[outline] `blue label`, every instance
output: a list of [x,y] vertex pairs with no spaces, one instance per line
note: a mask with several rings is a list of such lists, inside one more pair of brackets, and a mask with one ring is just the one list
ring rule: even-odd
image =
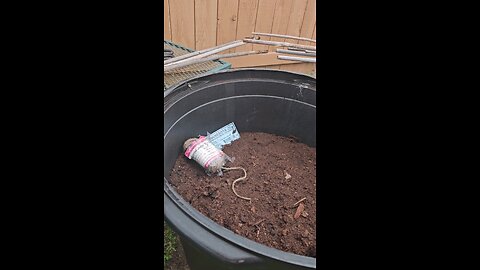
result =
[[240,139],[240,135],[234,123],[233,122],[211,134],[208,134],[207,138],[208,138],[211,143],[218,149],[223,149],[223,146],[226,145],[230,144],[234,141]]

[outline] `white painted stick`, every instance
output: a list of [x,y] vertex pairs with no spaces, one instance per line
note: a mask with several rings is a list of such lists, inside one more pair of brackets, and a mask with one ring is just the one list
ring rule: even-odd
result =
[[174,64],[178,64],[187,62],[188,61],[199,59],[207,57],[221,52],[234,48],[241,46],[245,44],[243,41],[238,41],[237,43],[233,43],[229,45],[214,49],[186,59],[178,61],[177,62],[165,65],[164,66],[165,68]]
[[201,50],[190,53],[176,57],[166,60],[164,60],[164,65],[170,64],[186,59],[211,51],[217,49],[234,44],[240,43],[241,41],[242,40],[237,40],[231,42],[214,47]]
[[262,33],[254,32],[252,33],[253,35],[262,36],[275,37],[279,38],[292,39],[296,40],[312,42],[316,43],[316,40],[311,39],[302,37],[298,37],[285,35],[274,34],[266,33]]
[[281,55],[277,58],[281,60],[296,61],[310,63],[316,63],[316,58],[303,58],[299,57],[285,56]]
[[220,55],[216,55],[205,58],[197,59],[187,59],[189,60],[182,63],[175,63],[171,65],[164,67],[164,73],[166,73],[172,70],[177,69],[191,65],[198,64],[206,62],[213,61],[221,59],[238,57],[243,56],[256,54],[260,54],[268,52],[269,51],[250,51],[246,52],[242,52],[229,54]]
[[308,50],[296,48],[291,47],[287,47],[288,50],[297,51],[299,51],[307,53],[316,53],[316,50]]
[[299,44],[294,44],[286,42],[262,41],[264,40],[262,40],[244,39],[243,41],[247,43],[249,43],[265,45],[280,47],[288,47],[297,48],[305,50],[311,50],[316,51],[316,47],[314,46],[305,45]]
[[277,53],[281,53],[294,55],[307,56],[316,56],[316,52],[312,53],[308,53],[304,51],[288,50],[280,49],[276,49]]

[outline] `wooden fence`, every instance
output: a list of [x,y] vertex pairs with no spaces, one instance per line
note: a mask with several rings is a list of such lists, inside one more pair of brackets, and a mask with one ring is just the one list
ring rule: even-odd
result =
[[[316,39],[316,0],[164,0],[164,39],[169,40],[187,47],[197,50],[203,49],[251,36],[251,32],[262,32],[304,37]],[[260,45],[241,46],[233,51],[269,49],[268,54],[240,57],[226,60],[235,68],[250,67],[289,70],[306,73],[314,73],[315,64],[300,64],[291,61],[277,60],[276,48]],[[285,41],[281,39],[261,37],[265,40]],[[306,42],[299,42],[303,44],[316,45]],[[296,43],[292,39],[287,42]]]

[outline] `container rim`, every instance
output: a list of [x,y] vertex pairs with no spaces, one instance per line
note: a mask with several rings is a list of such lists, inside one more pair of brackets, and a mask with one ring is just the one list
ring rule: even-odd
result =
[[305,74],[296,72],[288,71],[284,71],[272,69],[244,68],[240,68],[238,69],[230,69],[218,71],[212,73],[202,74],[185,81],[180,82],[164,89],[164,99],[175,92],[175,91],[183,85],[186,85],[191,82],[196,80],[213,76],[225,73],[232,73],[244,71],[258,71],[262,72],[268,71],[266,72],[283,73],[287,73],[300,76],[303,76],[310,79],[316,80],[316,78],[312,76]]
[[[262,256],[289,264],[310,268],[316,268],[316,258],[304,256],[275,249],[259,243],[242,236],[238,235],[218,224],[198,211],[193,207],[178,194],[169,183],[166,177],[164,177],[164,195],[186,215],[205,230],[228,243]],[[246,68],[246,69],[227,70],[221,71],[211,74],[203,74],[172,86],[167,89],[164,93],[164,99],[186,84],[191,90],[197,90],[206,86],[204,85],[199,86],[195,84],[188,85],[191,82],[199,79],[203,79],[225,73],[230,73],[250,71],[257,71],[281,73],[289,73],[295,75],[302,76],[309,79],[317,80],[312,76],[295,72],[275,70]],[[164,109],[164,114],[170,107]],[[168,134],[164,135],[164,141]]]

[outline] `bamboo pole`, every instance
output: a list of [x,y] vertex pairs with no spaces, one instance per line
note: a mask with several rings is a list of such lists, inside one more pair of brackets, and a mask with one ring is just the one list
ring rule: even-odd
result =
[[279,54],[278,59],[282,60],[295,61],[296,61],[308,63],[316,63],[316,58],[303,58],[299,57],[287,56],[280,55]]
[[307,38],[284,35],[274,34],[267,33],[263,33],[253,32],[252,35],[262,36],[273,37],[289,39],[299,40],[302,41],[306,41],[316,43],[316,40],[311,39]]
[[241,40],[237,40],[231,42],[214,47],[201,50],[190,53],[176,57],[169,59],[164,61],[164,65],[172,64],[173,63],[186,59],[214,50],[219,49],[224,47],[229,46],[233,44],[242,43],[242,41]]
[[296,48],[291,47],[287,47],[288,50],[295,51],[299,51],[307,53],[316,53],[316,50],[308,50]]
[[289,54],[293,55],[308,56],[316,56],[316,52],[312,53],[308,53],[304,51],[288,50],[281,49],[277,49],[276,52],[279,53]]
[[198,64],[206,62],[213,61],[226,58],[230,58],[244,56],[249,55],[266,53],[268,51],[250,51],[246,52],[242,52],[229,54],[220,55],[216,55],[209,57],[198,59],[186,59],[189,60],[181,63],[175,63],[171,65],[167,66],[164,67],[164,73],[167,73],[172,70],[177,69],[191,65]]
[[243,41],[246,43],[251,43],[256,44],[273,46],[278,47],[288,47],[297,48],[305,50],[309,50],[316,51],[316,47],[314,46],[304,45],[300,44],[296,44],[285,42],[264,41],[262,40],[244,39]]
[[245,44],[243,41],[239,41],[235,43],[234,43],[224,46],[217,47],[212,49],[207,49],[207,51],[189,58],[178,61],[168,64],[164,65],[165,68],[170,66],[174,64],[187,63],[194,60],[208,57],[209,56],[214,55],[221,52],[244,45]]

